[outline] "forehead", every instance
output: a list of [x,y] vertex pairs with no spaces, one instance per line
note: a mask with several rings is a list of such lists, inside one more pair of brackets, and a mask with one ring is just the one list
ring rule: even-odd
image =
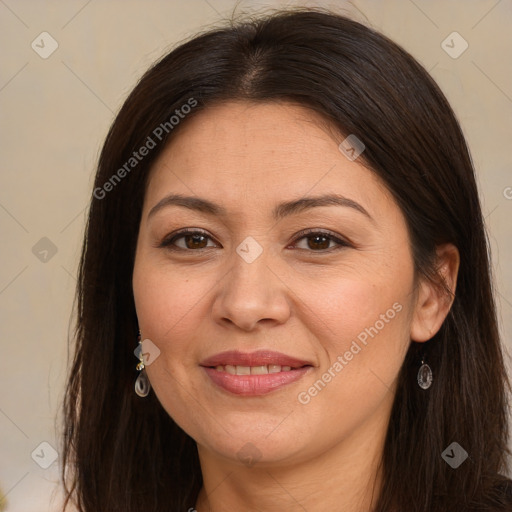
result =
[[147,193],[150,202],[156,202],[169,192],[192,194],[227,202],[245,199],[248,206],[256,202],[260,205],[312,194],[336,192],[368,202],[376,202],[379,194],[390,197],[378,177],[356,160],[351,162],[338,148],[344,137],[326,123],[323,117],[308,108],[286,103],[262,103],[228,102],[207,108],[185,122],[155,163],[151,172]]

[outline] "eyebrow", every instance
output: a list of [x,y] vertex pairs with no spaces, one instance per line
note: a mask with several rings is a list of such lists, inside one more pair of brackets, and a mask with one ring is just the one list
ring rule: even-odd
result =
[[[373,221],[374,220],[363,206],[353,200],[337,194],[328,194],[314,197],[307,197],[280,203],[273,210],[273,216],[275,220],[280,220],[288,216],[302,212],[315,207],[330,206],[336,206],[347,207],[359,212]],[[170,194],[158,202],[150,211],[147,218],[148,219],[159,211],[166,207],[173,206],[178,206],[215,216],[228,216],[228,211],[223,207],[208,200],[202,198],[177,194]]]

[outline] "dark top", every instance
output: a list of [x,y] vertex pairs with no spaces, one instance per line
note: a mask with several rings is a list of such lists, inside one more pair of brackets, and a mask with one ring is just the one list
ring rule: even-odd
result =
[[496,486],[495,490],[489,498],[489,501],[484,507],[480,506],[472,508],[469,512],[512,512],[512,480],[506,479],[504,478],[502,482]]

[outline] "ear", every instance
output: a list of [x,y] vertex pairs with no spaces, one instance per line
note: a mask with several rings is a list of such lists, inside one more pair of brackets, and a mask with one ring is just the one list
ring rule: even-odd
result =
[[437,333],[449,312],[454,300],[460,260],[458,249],[452,244],[444,244],[437,247],[437,272],[438,278],[433,282],[424,278],[420,281],[417,293],[417,299],[411,325],[410,338],[416,342],[424,342],[429,340]]

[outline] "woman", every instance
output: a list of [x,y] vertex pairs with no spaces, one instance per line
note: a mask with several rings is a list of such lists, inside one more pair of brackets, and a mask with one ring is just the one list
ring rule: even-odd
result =
[[101,152],[80,267],[76,356],[67,388],[63,477],[81,512],[316,510],[400,512],[511,510],[512,491],[507,482],[507,381],[497,327],[484,227],[470,156],[454,114],[436,84],[411,56],[380,34],[346,18],[323,11],[296,10],[208,32],[174,49],[144,75],[119,112]]

